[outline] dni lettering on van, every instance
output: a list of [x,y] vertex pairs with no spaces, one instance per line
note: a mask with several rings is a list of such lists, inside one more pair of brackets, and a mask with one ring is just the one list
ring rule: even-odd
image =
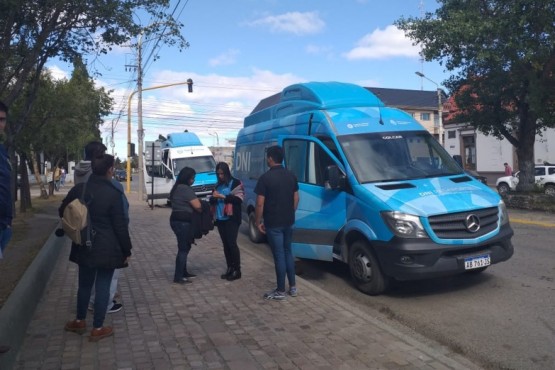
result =
[[238,171],[242,171],[249,172],[250,170],[250,164],[251,152],[250,152],[244,151],[246,152],[239,152],[237,155],[237,162],[236,167]]

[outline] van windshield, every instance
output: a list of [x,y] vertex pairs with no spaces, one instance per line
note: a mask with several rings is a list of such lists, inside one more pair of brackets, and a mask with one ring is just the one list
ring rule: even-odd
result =
[[173,170],[176,177],[184,167],[189,167],[195,169],[196,173],[215,172],[216,162],[212,156],[202,156],[198,157],[179,158],[173,160]]
[[462,174],[462,169],[437,141],[427,131],[409,131],[405,132],[373,133],[342,136],[338,138],[349,163],[360,184],[365,183],[395,181]]

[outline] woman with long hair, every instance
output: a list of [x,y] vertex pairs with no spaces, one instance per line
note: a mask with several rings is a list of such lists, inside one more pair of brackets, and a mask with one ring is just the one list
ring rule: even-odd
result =
[[172,211],[170,218],[170,225],[177,238],[178,250],[176,257],[173,282],[176,284],[182,284],[191,283],[190,279],[197,276],[187,271],[187,260],[189,252],[191,248],[191,237],[192,229],[191,224],[193,216],[193,212],[201,212],[202,208],[200,202],[191,186],[194,182],[196,173],[194,169],[189,167],[185,167],[180,171],[175,183],[170,192],[169,198],[171,203]]
[[115,187],[111,180],[114,172],[114,157],[108,154],[101,154],[92,159],[92,173],[87,181],[75,185],[64,199],[59,209],[59,216],[63,216],[64,210],[69,203],[81,197],[85,200],[90,218],[90,223],[93,233],[92,246],[84,246],[72,243],[69,260],[78,264],[78,283],[76,319],[66,323],[65,330],[81,334],[86,331],[86,315],[93,286],[95,291],[93,326],[89,339],[91,341],[98,341],[113,334],[113,328],[104,325],[110,297],[110,287],[113,275],[116,269],[127,267],[130,259],[132,246],[128,226],[128,220],[124,211],[124,204],[121,190]]
[[241,278],[241,273],[240,252],[237,243],[238,232],[241,222],[241,206],[244,196],[244,190],[243,185],[240,180],[232,177],[228,164],[224,162],[219,162],[216,166],[216,173],[218,178],[218,182],[210,200],[211,205],[215,208],[215,214],[216,224],[222,241],[227,267],[226,271],[220,278],[232,281]]

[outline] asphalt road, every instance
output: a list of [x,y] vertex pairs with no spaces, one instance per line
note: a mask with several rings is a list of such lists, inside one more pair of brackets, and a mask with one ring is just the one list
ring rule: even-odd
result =
[[[423,281],[398,283],[386,294],[375,297],[364,295],[351,284],[348,267],[344,264],[306,260],[299,260],[296,267],[301,270],[302,277],[360,309],[386,321],[397,329],[422,341],[434,341],[442,344],[489,369],[555,369],[555,248],[553,227],[536,225],[523,221],[511,221],[515,234],[513,241],[516,253],[509,261],[491,266],[483,273]],[[272,259],[267,244],[253,244],[248,239],[244,225],[239,237],[240,246]],[[518,220],[527,220],[526,212],[519,212]]]

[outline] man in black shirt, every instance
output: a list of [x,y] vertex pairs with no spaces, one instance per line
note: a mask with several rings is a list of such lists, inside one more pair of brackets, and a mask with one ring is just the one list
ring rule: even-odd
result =
[[261,233],[266,234],[273,253],[277,283],[277,288],[271,292],[263,294],[265,299],[280,300],[285,299],[285,275],[289,282],[289,293],[292,297],[297,295],[297,290],[295,284],[295,271],[294,260],[291,249],[292,233],[292,226],[295,221],[295,211],[299,202],[298,185],[296,176],[282,166],[283,156],[283,149],[278,146],[273,146],[267,149],[266,155],[267,163],[270,169],[259,178],[254,191],[257,195],[255,216],[256,224]]

